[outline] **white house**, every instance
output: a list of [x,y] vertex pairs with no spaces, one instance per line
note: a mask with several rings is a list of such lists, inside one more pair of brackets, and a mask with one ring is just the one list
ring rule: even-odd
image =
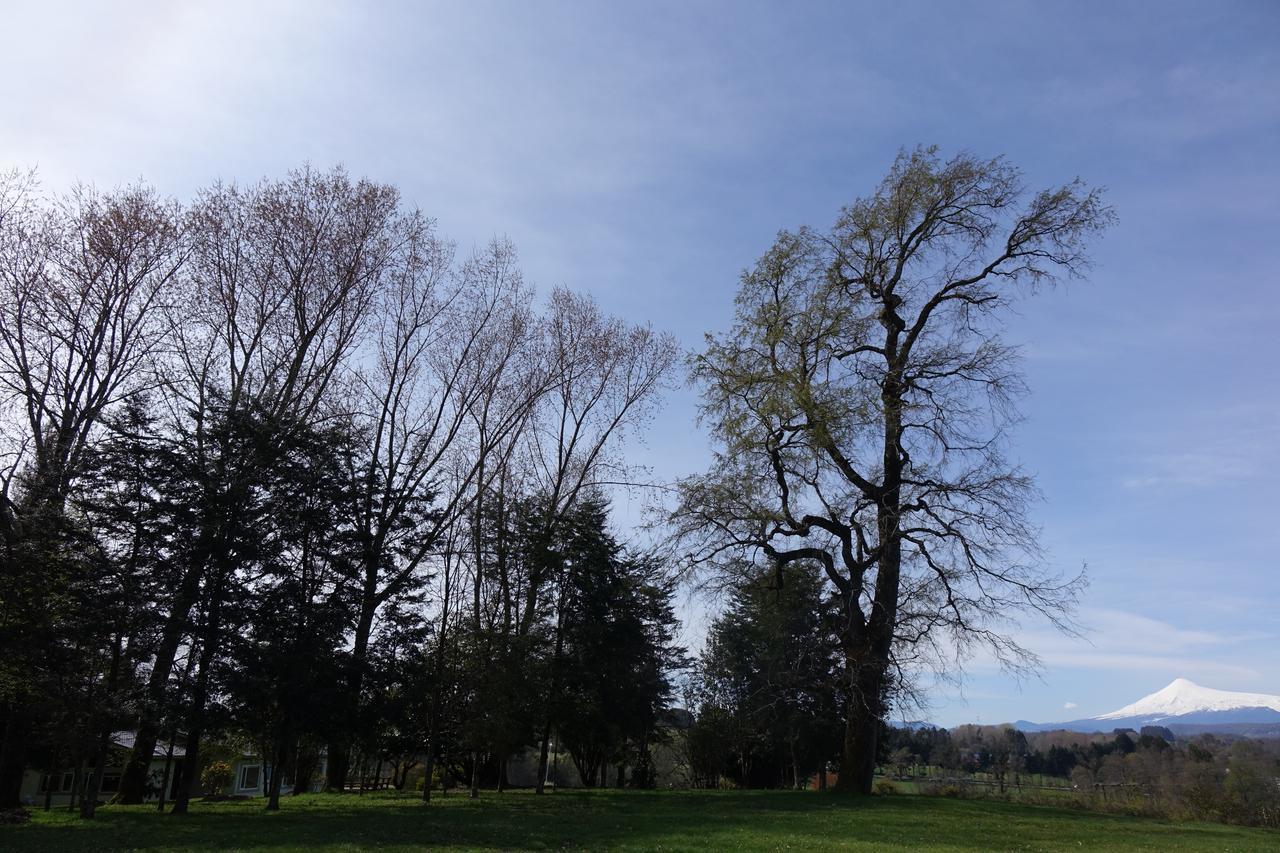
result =
[[[43,770],[28,768],[24,772],[20,795],[22,801],[28,805],[39,806],[47,802],[52,806],[68,805],[76,788],[76,768],[64,768],[52,774]],[[165,789],[165,801],[174,798],[183,771],[186,754],[181,746],[174,745],[170,754],[170,745],[158,743],[152,757],[146,790],[146,800],[153,801],[159,799],[162,785]],[[125,731],[112,734],[112,743],[102,781],[99,797],[102,802],[111,799],[118,790],[122,773],[134,745],[134,733]],[[85,767],[82,774],[87,778],[92,768]]]
[[[76,768],[66,768],[50,774],[43,770],[28,768],[24,773],[21,794],[22,801],[30,806],[42,806],[47,802],[52,806],[65,806],[70,803],[77,784]],[[156,745],[149,772],[145,797],[148,802],[158,801],[163,785],[165,802],[175,799],[185,769],[185,751],[181,745],[173,745],[171,754],[169,743]],[[256,755],[246,754],[232,762],[233,777],[230,785],[218,794],[233,797],[265,796],[271,766]],[[124,731],[113,734],[99,795],[100,802],[109,801],[118,791],[122,772],[134,745],[135,732]],[[325,759],[321,755],[311,786],[312,791],[320,791],[324,785]],[[282,781],[282,791],[288,793],[293,791],[293,781],[287,774]],[[85,785],[92,768],[84,768],[81,786]],[[197,784],[197,795],[202,796],[213,792],[203,791]]]
[[[245,754],[232,763],[233,777],[232,782],[223,793],[228,796],[237,797],[250,797],[265,796],[272,765],[255,754]],[[312,778],[310,792],[318,792],[324,789],[326,768],[326,758],[321,755]],[[292,793],[294,789],[294,781],[290,773],[286,772],[281,783],[281,793]]]

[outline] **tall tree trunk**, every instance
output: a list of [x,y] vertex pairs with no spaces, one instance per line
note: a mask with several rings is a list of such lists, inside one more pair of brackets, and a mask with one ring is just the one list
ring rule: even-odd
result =
[[347,676],[345,707],[346,724],[328,745],[328,760],[326,766],[326,787],[331,791],[342,793],[347,788],[350,771],[351,734],[359,728],[360,701],[373,622],[378,604],[377,599],[377,576],[378,560],[375,554],[367,553],[363,556],[365,578],[361,593],[360,612],[355,628],[352,650]]
[[166,800],[166,795],[170,780],[173,767],[173,753],[175,742],[175,734],[171,733],[166,752],[165,761],[159,793],[157,807],[158,812],[163,812]]
[[836,785],[837,790],[866,795],[872,791],[880,726],[884,711],[883,705],[884,683],[887,667],[887,659],[875,660],[869,654],[856,652],[849,655],[846,671],[851,687],[841,766]]
[[[484,552],[481,531],[484,492],[486,455],[482,452],[479,460],[476,499],[473,509],[472,542],[475,557],[473,591],[473,613],[475,636],[479,639],[482,635],[482,615],[481,600],[484,571]],[[479,799],[480,752],[474,749],[472,755],[473,760],[469,795],[471,799]],[[482,439],[481,446],[485,446]]]
[[193,727],[187,733],[184,763],[184,771],[181,776],[170,813],[184,815],[188,813],[189,803],[198,780],[199,771],[201,732],[199,728]]
[[187,632],[192,609],[199,598],[199,592],[209,552],[207,544],[198,548],[196,558],[185,572],[170,611],[167,616],[148,680],[146,695],[133,746],[121,778],[117,799],[121,804],[140,804],[144,801],[150,766],[161,728],[161,710],[164,706],[169,681],[182,639]]
[[266,811],[278,811],[280,806],[280,797],[284,773],[288,765],[292,750],[291,739],[287,727],[277,738],[272,759],[270,782]]
[[551,780],[554,787],[558,788],[559,781],[558,768],[559,746],[559,731],[556,735],[555,747],[553,753],[553,760],[551,774]]
[[294,766],[294,783],[291,795],[295,796],[310,792],[315,774],[317,761],[315,753],[311,749],[305,748],[295,749]]
[[[432,691],[426,752],[422,801],[426,803],[430,803],[433,774],[435,766],[435,754],[438,748],[439,728],[439,718],[443,702],[442,678],[449,620],[451,596],[451,577],[453,544],[451,539],[446,547],[446,553],[443,571],[443,589],[440,622],[432,668]],[[442,777],[442,797],[446,789],[447,759],[443,762],[444,770]]]
[[343,793],[348,786],[351,761],[350,756],[351,745],[349,739],[345,737],[337,737],[332,740],[327,747],[326,772],[325,786],[328,791],[339,793]]
[[438,728],[437,719],[440,701],[440,692],[438,687],[433,691],[432,706],[426,748],[422,802],[430,803],[435,763],[435,752],[437,748]]
[[[441,797],[446,799],[452,781],[447,744],[445,748],[442,752],[442,759],[441,766],[442,768]],[[424,785],[430,785],[429,776]]]
[[[112,729],[109,723],[102,723],[94,757],[94,771],[88,783],[87,796],[82,800],[81,813],[82,819],[94,819],[111,742]],[[105,682],[102,701],[114,706],[116,692],[121,673],[123,655],[124,635],[122,631],[118,630],[113,633],[111,661]]]
[[221,607],[221,582],[214,590],[206,624],[191,705],[185,760],[185,771],[170,814],[184,814],[188,812],[189,802],[199,780],[199,753],[207,701],[210,675],[215,649],[219,639],[219,623]]
[[81,799],[80,815],[81,819],[93,819],[95,814],[111,740],[110,741],[111,730],[109,726],[104,726],[99,735],[95,750],[93,770],[87,781],[85,796]]
[[51,811],[52,801],[55,785],[55,779],[60,780],[61,775],[58,769],[56,758],[50,763],[46,773],[46,777],[45,794],[43,806],[43,810],[47,812]]
[[5,714],[3,740],[0,744],[0,810],[21,807],[21,787],[24,773],[27,744],[29,739],[30,717],[14,703],[8,706]]
[[549,746],[552,727],[550,713],[545,718],[540,740],[540,748],[535,790],[538,795],[545,794],[545,784],[548,771],[549,753]]
[[74,813],[77,809],[78,804],[82,798],[82,794],[85,776],[85,760],[81,757],[77,761],[74,773],[71,791],[67,808],[68,812]]
[[562,589],[560,597],[561,603],[557,605],[556,637],[551,667],[551,678],[546,699],[544,724],[541,739],[536,787],[536,794],[545,794],[545,783],[548,767],[549,740],[552,727],[553,708],[560,689],[560,667],[563,654],[564,630],[564,611],[563,602],[564,594]]
[[886,330],[884,350],[890,367],[881,387],[883,435],[882,456],[883,476],[877,509],[877,537],[880,550],[871,609],[861,636],[845,636],[847,674],[851,691],[841,770],[837,785],[841,790],[870,795],[873,783],[880,723],[886,711],[885,702],[889,661],[897,618],[901,562],[901,501],[903,476],[902,425],[903,394],[902,369],[899,353],[899,337],[904,325],[893,302],[881,318]]
[[[220,618],[224,585],[233,571],[231,549],[240,524],[234,489],[226,485],[226,457],[220,457],[212,482],[219,485],[206,486],[202,508],[203,515],[198,540],[162,634],[162,639],[148,684],[148,697],[131,756],[121,780],[120,802],[139,803],[144,799],[146,782],[160,728],[159,713],[163,705],[168,681],[182,638],[187,631],[192,608],[199,602],[202,582],[212,570],[211,591],[207,599],[199,678],[207,689],[208,663],[212,658],[221,627]],[[187,769],[174,805],[174,813],[185,813],[184,792],[190,792],[198,779],[199,767],[188,759]],[[203,715],[205,696],[193,702],[193,714]],[[184,811],[177,811],[181,801]]]
[[789,750],[792,780],[791,787],[795,790],[799,790],[801,786],[799,776],[798,763],[796,751],[796,737],[793,733],[789,740]]

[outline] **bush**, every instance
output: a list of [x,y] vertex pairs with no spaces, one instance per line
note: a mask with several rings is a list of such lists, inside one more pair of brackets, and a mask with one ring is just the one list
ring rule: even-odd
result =
[[230,765],[224,761],[212,761],[202,772],[200,778],[202,788],[207,794],[222,795],[231,784],[234,778],[234,774]]
[[885,796],[897,794],[899,792],[897,787],[891,781],[882,779],[876,782],[874,786],[874,792],[876,795]]
[[920,792],[926,796],[951,798],[955,799],[964,798],[971,794],[962,785],[952,782],[928,782],[920,785]]

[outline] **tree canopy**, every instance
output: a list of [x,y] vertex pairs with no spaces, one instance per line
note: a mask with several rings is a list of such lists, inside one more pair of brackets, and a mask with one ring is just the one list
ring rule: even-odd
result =
[[831,229],[785,231],[741,278],[732,330],[712,336],[690,362],[691,376],[702,392],[701,416],[720,447],[708,472],[682,481],[675,522],[694,566],[730,576],[757,559],[773,562],[781,585],[786,564],[803,560],[819,563],[841,602],[842,643],[850,701],[840,785],[870,791],[878,727],[891,692],[916,665],[960,660],[980,645],[1011,667],[1034,662],[1008,629],[1019,613],[1033,613],[1065,628],[1081,580],[1060,577],[1043,565],[1028,507],[1035,494],[1033,480],[1004,454],[1022,386],[1015,349],[1001,338],[1000,322],[1010,304],[1048,282],[1085,273],[1088,243],[1113,219],[1100,194],[1079,181],[1027,195],[1019,171],[1002,159],[984,160],[965,153],[945,160],[931,147],[901,153],[875,192],[844,207]]

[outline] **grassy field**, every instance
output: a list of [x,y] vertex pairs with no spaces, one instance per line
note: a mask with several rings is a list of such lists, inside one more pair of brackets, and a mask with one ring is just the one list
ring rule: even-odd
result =
[[103,807],[96,822],[80,822],[64,812],[39,813],[24,826],[0,826],[0,851],[164,850],[169,851],[538,850],[871,850],[904,849],[927,851],[1055,850],[1247,851],[1280,850],[1280,833],[1208,824],[1176,824],[996,802],[901,796],[854,801],[827,792],[562,792],[540,798],[526,792],[486,793],[476,802],[457,795],[425,807],[413,797],[386,795],[313,795],[286,799],[279,814],[265,814],[262,800],[195,804],[186,818],[161,815],[147,807]]

